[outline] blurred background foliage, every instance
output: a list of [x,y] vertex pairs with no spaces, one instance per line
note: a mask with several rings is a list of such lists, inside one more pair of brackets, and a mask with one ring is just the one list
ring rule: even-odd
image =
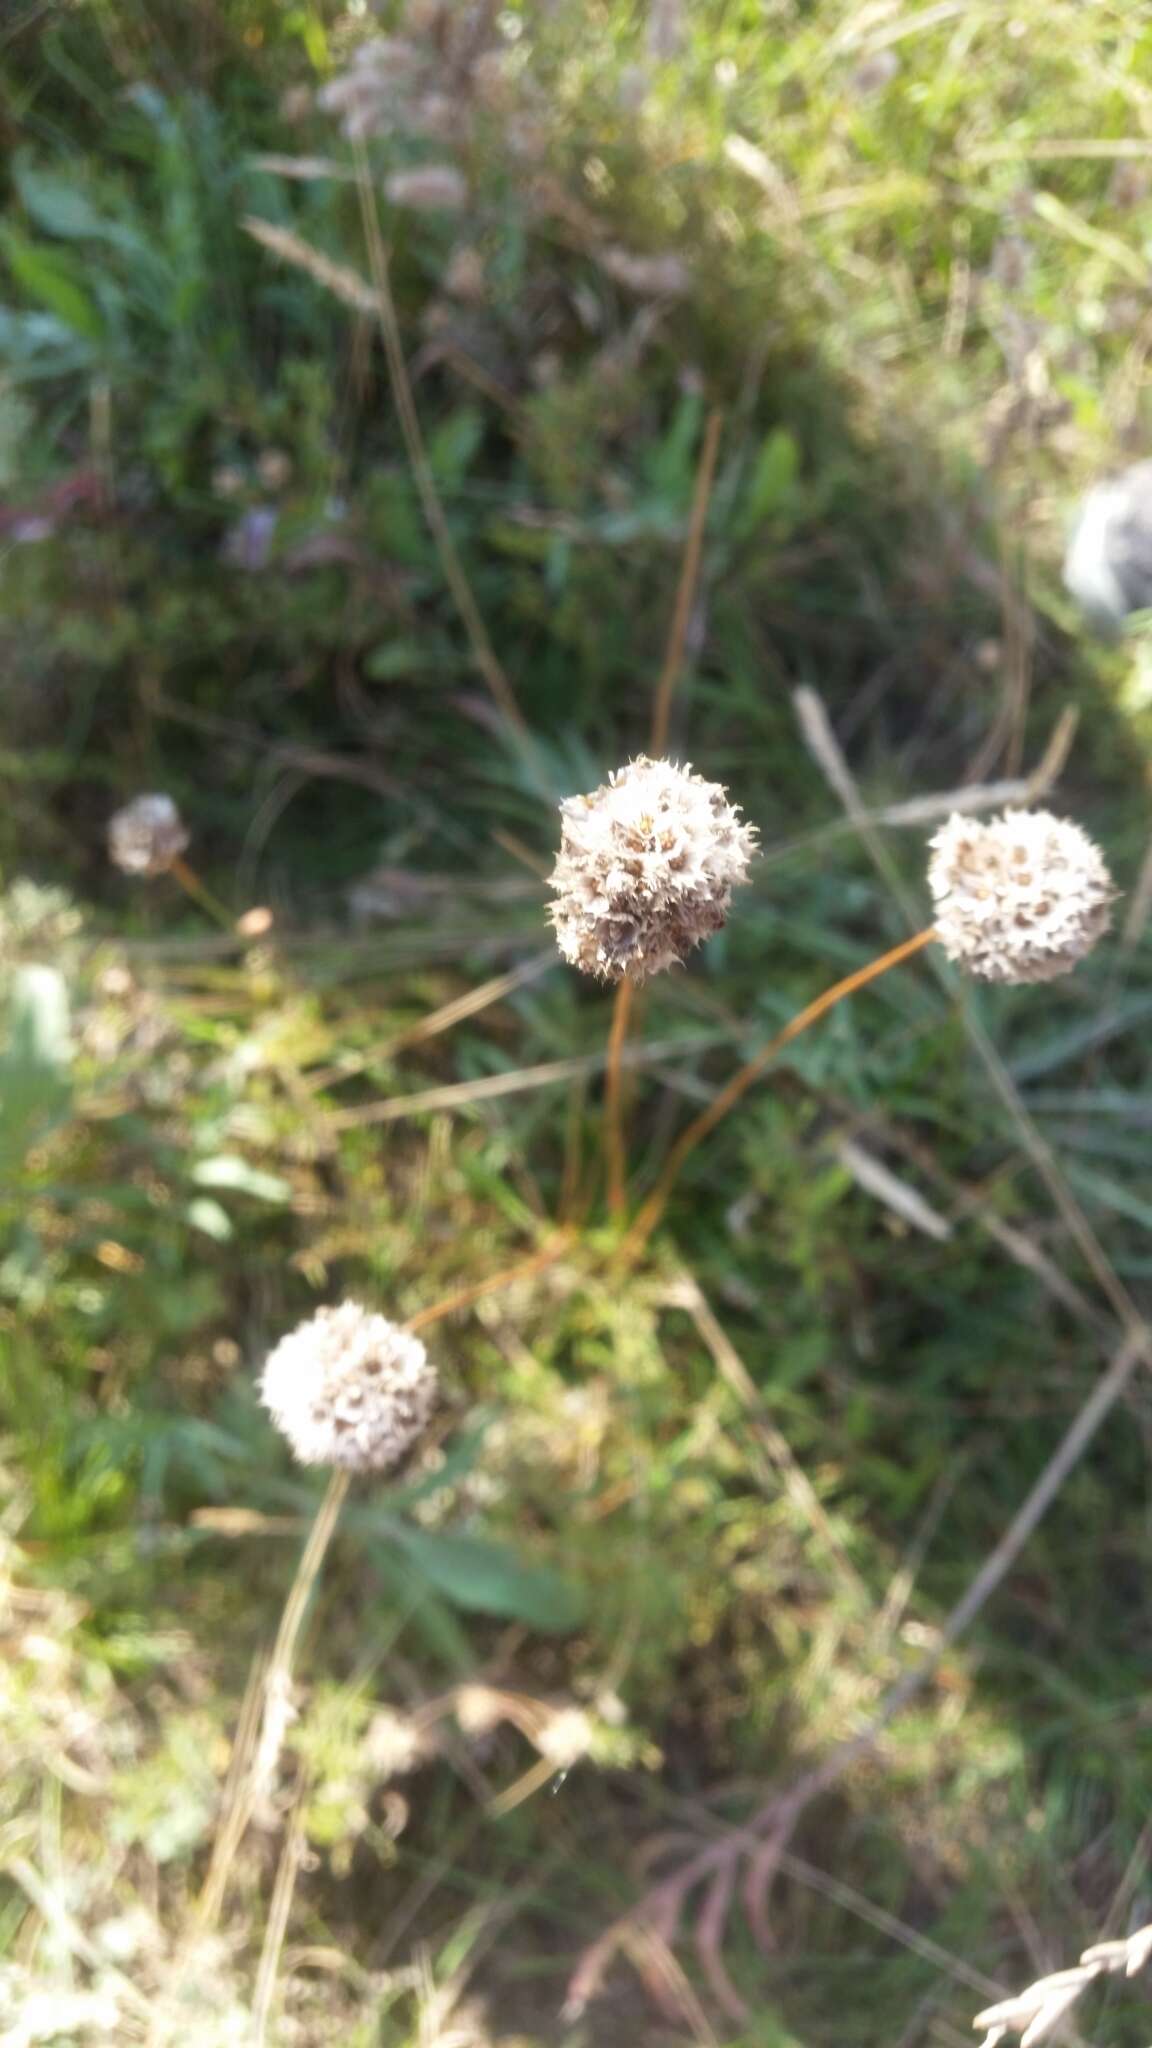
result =
[[[1149,1392],[1139,1379],[977,1630],[875,1755],[805,1817],[763,1953],[732,1909],[726,1958],[750,2011],[738,2022],[692,1985],[691,1944],[661,2015],[623,1961],[583,2016],[559,2017],[574,1961],[658,1866],[856,1728],[969,1581],[1091,1387],[1105,1344],[1086,1276],[970,1036],[976,1020],[1138,1301],[1151,1273],[1146,1029],[1152,992],[1142,887],[1151,693],[1140,639],[1090,643],[1058,586],[1063,523],[1081,485],[1146,449],[1152,186],[1152,9],[1038,1],[622,0],[337,6],[333,0],[13,0],[0,23],[0,772],[0,1208],[4,1429],[0,2003],[12,2040],[528,2044],[698,2039],[786,2048],[960,2041],[989,1981],[1012,1986],[1152,1908],[1146,1885]],[[882,872],[801,737],[791,692],[818,690],[871,810],[1032,768],[1068,706],[1079,720],[1058,800],[1100,838],[1126,894],[1115,941],[1067,985],[960,995],[950,979],[913,966],[800,1042],[694,1162],[642,1271],[606,1279],[597,1228],[554,1269],[452,1319],[434,1334],[448,1394],[436,1441],[398,1485],[353,1505],[314,1616],[281,1800],[244,1846],[218,1933],[195,1920],[245,1686],[272,1632],[316,1487],[286,1465],[252,1394],[261,1355],[290,1322],[345,1291],[404,1316],[525,1251],[592,1200],[606,1001],[553,960],[541,907],[559,800],[645,745],[708,414],[724,422],[671,750],[726,784],[760,829],[765,853],[725,935],[643,1003],[631,1167],[643,1186],[690,1108],[816,989],[903,935],[901,888],[923,909],[924,824],[881,825]],[[424,521],[373,316],[326,288],[323,261],[371,288],[364,198],[381,229],[432,478],[525,730],[494,710]],[[142,787],[171,790],[192,827],[195,869],[242,929],[219,928],[168,881],[131,885],[104,864],[107,815]],[[306,1848],[271,2003],[252,1992],[287,1811]],[[1145,2038],[1120,1998],[1091,2021],[1110,2048]],[[425,1020],[495,976],[503,993],[442,1031]],[[253,217],[314,254],[286,265],[245,226]],[[719,1317],[743,1367],[709,1349],[701,1300]]]

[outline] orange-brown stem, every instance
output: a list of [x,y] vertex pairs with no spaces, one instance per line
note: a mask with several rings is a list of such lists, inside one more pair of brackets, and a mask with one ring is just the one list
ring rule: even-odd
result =
[[413,1334],[495,1292],[542,1271],[561,1257],[576,1236],[574,1229],[566,1228],[560,1231],[538,1252],[479,1281],[463,1287],[410,1317],[403,1327]]
[[684,652],[698,580],[705,528],[711,496],[723,419],[723,413],[717,409],[710,414],[706,426],[695,483],[688,532],[664,662],[655,692],[651,732],[651,751],[654,756],[661,756],[667,746],[673,696],[683,663]]
[[191,899],[215,921],[231,932],[235,929],[236,921],[232,913],[216,898],[182,856],[177,855],[171,862],[167,870]]
[[634,983],[623,979],[616,987],[611,1025],[608,1039],[604,1109],[604,1140],[609,1212],[615,1218],[623,1215],[626,1197],[626,1138],[624,1124],[623,1085],[623,1053],[627,1038],[634,994]]
[[844,999],[927,946],[937,937],[931,926],[834,984],[792,1018],[732,1079],[700,1115],[688,1125],[672,1147],[655,1187],[637,1214],[621,1247],[625,1257],[635,1259],[642,1251],[659,1222],[682,1167],[693,1150],[717,1126],[782,1049]]

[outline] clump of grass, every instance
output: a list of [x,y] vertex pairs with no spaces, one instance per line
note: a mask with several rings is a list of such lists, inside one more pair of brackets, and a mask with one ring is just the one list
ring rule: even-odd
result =
[[[1140,194],[1129,185],[1138,30],[1061,9],[1018,63],[995,9],[897,22],[785,10],[779,35],[720,8],[645,40],[630,9],[482,17],[472,54],[449,51],[445,10],[399,11],[382,26],[419,45],[422,94],[454,63],[479,71],[466,134],[418,136],[399,118],[344,146],[315,89],[356,69],[354,22],[248,6],[244,35],[186,53],[179,23],[54,19],[5,46],[22,146],[10,159],[0,458],[21,480],[9,544],[6,858],[78,881],[115,805],[141,786],[172,788],[224,898],[273,904],[272,921],[207,936],[156,890],[63,924],[12,892],[0,942],[5,984],[1,1324],[16,1432],[14,1609],[43,1621],[3,1710],[24,1738],[8,1801],[11,1890],[5,1924],[17,1997],[117,1998],[122,2032],[188,1959],[221,1990],[221,2027],[392,2030],[416,2040],[479,1997],[459,2026],[550,2040],[571,1961],[615,1914],[680,2030],[708,2031],[689,1956],[635,1919],[629,1856],[642,1829],[677,1871],[747,1827],[761,1793],[841,1761],[766,1860],[783,1967],[769,1991],[751,1927],[724,1910],[725,1858],[698,1930],[706,1997],[755,2000],[755,2028],[809,2041],[890,2041],[923,1995],[963,2020],[1026,1946],[1003,1916],[1100,1925],[1145,1820],[1138,1694],[1143,1477],[1138,1429],[1085,1432],[1122,1393],[1139,1421],[1138,1304],[1147,1262],[1138,1030],[1148,999],[1138,889],[1121,947],[1044,996],[878,972],[919,872],[908,793],[1008,783],[996,805],[1039,802],[1019,770],[1071,694],[1085,710],[1067,798],[1129,875],[1143,853],[1143,709],[1122,648],[1082,662],[1055,579],[1062,497],[1138,424]],[[313,1601],[322,1682],[299,1693],[270,1815],[238,1844],[222,1915],[228,1962],[195,1948],[193,1915],[265,1703],[248,1651],[275,1636],[289,1564],[317,1506],[305,1475],[271,1461],[248,1370],[276,1332],[346,1291],[411,1321],[439,1306],[446,1426],[416,1471],[348,1505]],[[614,1010],[537,964],[555,801],[647,746],[736,790],[765,846],[737,915],[692,968]],[[669,1197],[630,1270],[594,1219],[606,1060],[615,1104],[609,1206]],[[357,1736],[388,1712],[438,1732],[400,1795]],[[797,734],[789,691],[820,681],[845,820]],[[391,204],[427,163],[453,168],[468,196],[456,215]],[[1004,1567],[980,1662],[954,1646],[987,1559]],[[35,1675],[68,1636],[56,1732],[29,1738]],[[1057,1474],[1063,1492],[1018,1572],[998,1544]],[[876,999],[797,1032],[813,989],[868,978]],[[160,1935],[120,1954],[118,1991],[98,1936],[143,1902]],[[724,1083],[774,1041],[773,1081],[721,1118]],[[642,2038],[648,2023],[613,1979],[595,2023]],[[1029,556],[996,547],[991,493]],[[348,928],[350,882],[385,921]],[[840,1747],[881,1713],[885,1746]],[[92,1871],[79,1901],[55,1873]]]

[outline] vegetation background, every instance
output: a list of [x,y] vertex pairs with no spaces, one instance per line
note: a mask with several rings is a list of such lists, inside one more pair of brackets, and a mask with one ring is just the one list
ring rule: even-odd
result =
[[[1066,1227],[1071,1197],[1139,1305],[1151,1279],[1147,794],[1152,678],[1139,637],[1092,643],[1059,590],[1063,524],[1083,483],[1147,450],[1152,248],[1152,7],[1081,0],[583,0],[469,6],[462,0],[9,0],[0,20],[0,467],[3,1488],[0,1713],[0,2024],[5,2042],[306,2043],[494,2048],[707,2041],[733,2048],[873,2048],[967,2041],[976,2006],[1152,1915],[1148,1870],[1150,1381],[1142,1368],[973,1631],[948,1648],[939,1631],[1095,1385],[1116,1341],[1107,1301]],[[1099,837],[1126,895],[1114,938],[1067,984],[978,992],[915,962],[800,1041],[697,1156],[640,1269],[613,1277],[596,1175],[607,999],[558,963],[542,915],[558,802],[645,746],[709,419],[721,431],[670,749],[728,786],[765,848],[725,935],[646,996],[634,1035],[630,1175],[642,1190],[691,1108],[818,989],[925,921],[923,798],[1032,771],[1070,709],[1076,734],[1053,801]],[[448,1392],[437,1440],[397,1483],[356,1497],[311,1614],[279,1775],[205,1913],[234,1745],[319,1489],[289,1464],[252,1391],[268,1345],[317,1304],[349,1293],[402,1317],[546,1244],[554,1218],[584,1219],[563,1260],[446,1320],[430,1337]],[[678,1930],[633,1920],[596,1997],[564,2004],[578,1959],[652,1882],[834,1750],[926,1650],[940,1652],[933,1681],[798,1823],[758,1942],[737,1891],[693,1893]],[[195,874],[228,914],[105,866],[106,818],[139,789],[171,790],[192,827]],[[429,464],[414,474],[380,331],[391,304]],[[1146,2041],[1138,1986],[1084,2008],[1098,2048]],[[430,482],[487,639],[466,630],[423,513]],[[793,694],[815,690],[860,794],[811,742]],[[404,43],[375,74],[357,48],[384,34]]]

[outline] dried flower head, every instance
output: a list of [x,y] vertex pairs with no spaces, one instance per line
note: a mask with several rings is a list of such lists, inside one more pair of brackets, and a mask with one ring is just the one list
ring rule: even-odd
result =
[[596,791],[564,801],[561,847],[550,882],[557,898],[550,911],[562,956],[583,971],[611,981],[643,981],[678,962],[726,922],[732,889],[744,881],[755,846],[755,828],[743,822],[723,787],[669,762],[640,757],[616,772]]
[[1079,826],[1045,812],[1018,812],[986,823],[955,813],[934,837],[928,879],[935,905],[935,930],[948,956],[985,980],[1010,983],[1043,982],[1069,972],[1091,949],[1107,929],[1116,892],[1100,851]]
[[113,815],[107,827],[107,844],[110,861],[124,873],[138,877],[151,878],[169,871],[188,846],[190,837],[173,799],[165,793],[142,794]]
[[385,1318],[349,1301],[322,1309],[281,1340],[266,1360],[260,1384],[262,1400],[302,1464],[340,1467],[352,1471],[383,1471],[397,1464],[425,1430],[436,1399],[437,1377],[422,1342]]

